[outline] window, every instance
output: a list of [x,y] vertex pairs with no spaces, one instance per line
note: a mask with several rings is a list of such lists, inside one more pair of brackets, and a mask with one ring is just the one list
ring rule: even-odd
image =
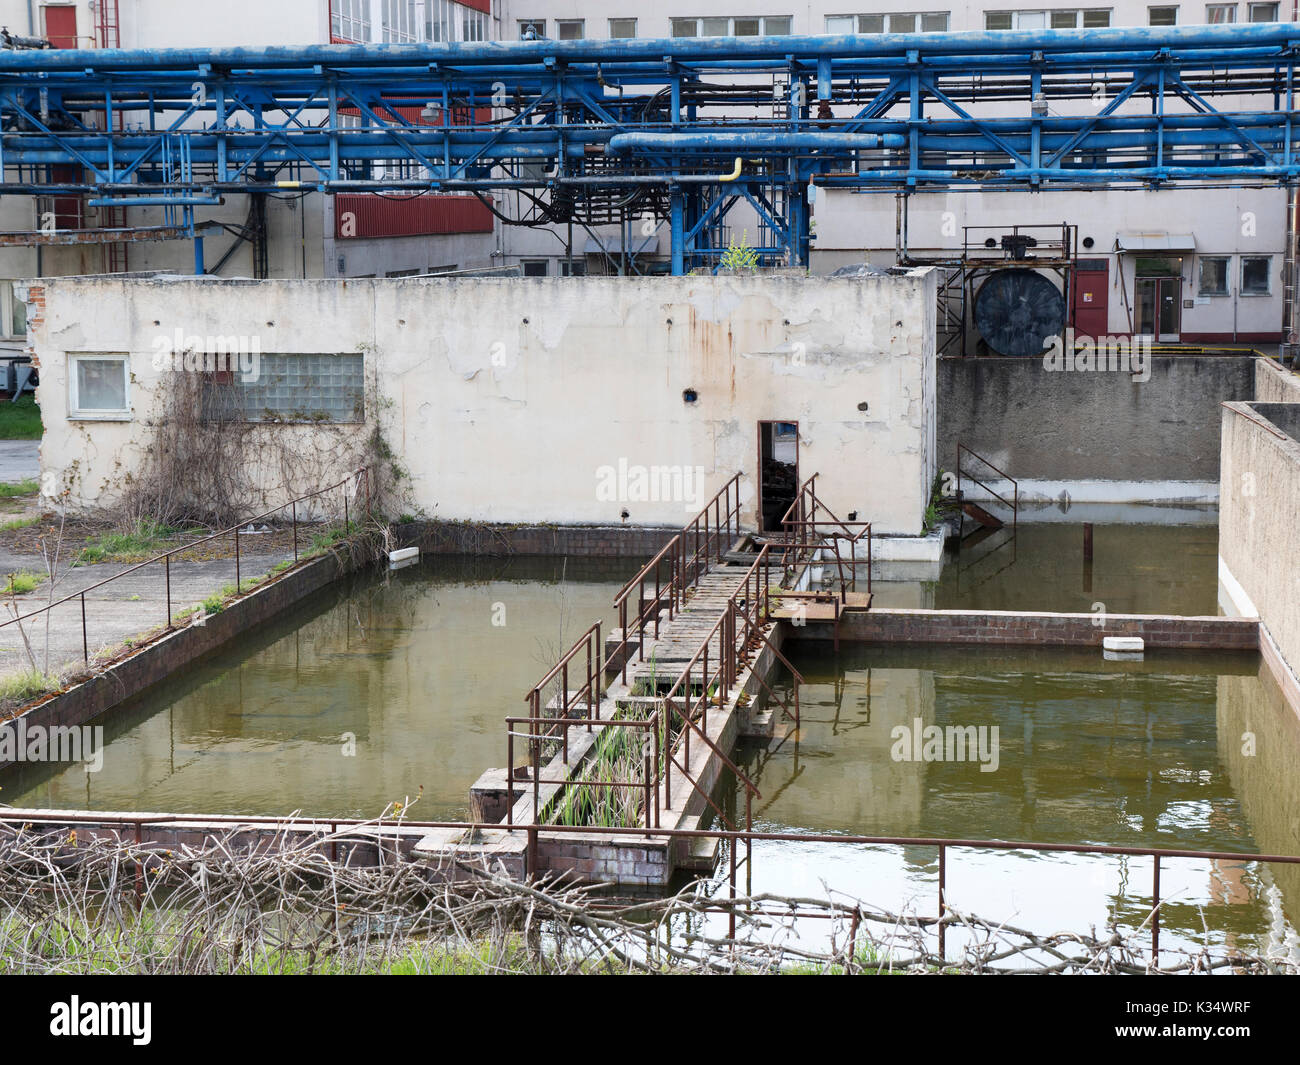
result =
[[637,37],[637,18],[622,18],[616,19],[610,18],[609,23],[609,35],[611,39],[628,39]]
[[1250,3],[1248,10],[1248,20],[1252,23],[1269,23],[1278,21],[1279,3]]
[[524,277],[544,277],[549,275],[549,260],[542,259],[540,260],[525,260],[521,262]]
[[546,35],[546,20],[531,19],[533,20],[519,20],[518,24],[520,40],[544,39]]
[[360,354],[264,354],[260,355],[257,374],[249,380],[239,373],[230,374],[220,381],[224,386],[205,396],[205,418],[212,420],[242,420],[256,422],[313,422],[355,423],[364,421],[364,356]]
[[584,259],[576,259],[571,262],[567,259],[559,260],[560,276],[573,276],[578,277],[587,275],[587,265]]
[[484,41],[488,39],[488,27],[489,17],[488,13],[465,7],[462,7],[462,40],[469,42]]
[[7,338],[23,338],[27,335],[26,304],[15,291],[15,282],[11,280],[0,280],[0,336]]
[[1007,11],[990,11],[985,13],[985,29],[990,30],[1025,30],[1050,28],[1055,29],[1099,28],[1111,26],[1111,9],[1080,9],[1055,11],[1031,10]]
[[1270,291],[1270,257],[1242,256],[1241,295],[1268,295]]
[[331,34],[334,41],[365,43],[371,40],[371,27],[369,15],[369,0],[331,0]]
[[1235,23],[1237,19],[1237,4],[1213,4],[1206,7],[1207,14],[1206,21],[1210,24],[1218,24]]
[[1199,279],[1198,294],[1204,296],[1228,296],[1228,279],[1229,257],[1210,257],[1202,256],[1199,260]]
[[764,35],[789,35],[792,31],[792,16],[775,17],[744,17],[672,18],[671,23],[671,35],[678,38],[735,36],[740,37],[750,37]]
[[388,43],[411,43],[419,40],[418,15],[416,8],[416,0],[384,0],[382,12],[383,23],[382,28],[382,41]]
[[585,20],[557,20],[556,24],[558,40],[581,40],[585,38]]
[[948,30],[949,12],[932,12],[910,13],[904,12],[866,15],[828,16],[825,21],[827,33],[846,34],[857,33],[866,34],[888,32],[893,33],[940,32]]
[[1148,25],[1153,26],[1171,26],[1177,24],[1178,7],[1174,6],[1148,7]]
[[70,388],[69,417],[73,419],[95,419],[120,420],[131,416],[128,401],[128,360],[126,355],[79,355],[72,357],[69,376]]

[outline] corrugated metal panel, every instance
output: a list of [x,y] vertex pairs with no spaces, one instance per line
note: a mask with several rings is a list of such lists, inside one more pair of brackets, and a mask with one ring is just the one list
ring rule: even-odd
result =
[[410,198],[401,198],[368,194],[338,194],[335,205],[336,239],[362,239],[366,238],[477,233],[491,233],[493,229],[493,215],[475,196],[429,195]]

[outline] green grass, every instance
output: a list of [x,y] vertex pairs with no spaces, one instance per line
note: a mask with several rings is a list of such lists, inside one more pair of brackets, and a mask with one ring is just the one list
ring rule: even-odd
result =
[[14,701],[24,702],[44,693],[57,690],[61,685],[57,677],[34,669],[28,669],[0,676],[0,700],[5,702]]
[[4,596],[25,594],[34,590],[40,583],[46,579],[46,575],[28,571],[8,574],[5,585],[0,592]]
[[34,479],[27,479],[15,484],[5,483],[0,485],[0,498],[10,498],[30,496],[36,494],[39,489],[39,483]]
[[82,551],[77,560],[77,564],[83,564],[110,561],[139,561],[160,553],[175,545],[175,539],[181,531],[172,527],[151,521],[141,521],[129,532],[116,532],[103,534],[90,542]]
[[0,525],[0,532],[4,532],[15,531],[19,529],[31,527],[39,523],[40,519],[39,516],[30,516],[32,517],[20,518],[11,520]]
[[7,401],[0,401],[0,439],[25,439],[40,440],[43,434],[43,430],[40,411],[32,394],[24,394],[17,403]]

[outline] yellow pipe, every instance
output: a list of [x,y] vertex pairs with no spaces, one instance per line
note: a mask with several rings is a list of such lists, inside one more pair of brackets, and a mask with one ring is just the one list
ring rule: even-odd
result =
[[733,182],[739,179],[742,173],[743,159],[738,156],[735,161],[735,168],[733,172],[729,174],[718,175],[719,182]]

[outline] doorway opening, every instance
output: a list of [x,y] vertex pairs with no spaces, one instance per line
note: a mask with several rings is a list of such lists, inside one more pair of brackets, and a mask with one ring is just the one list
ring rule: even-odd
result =
[[798,423],[790,421],[760,421],[758,425],[759,435],[759,510],[760,532],[782,532],[780,521],[797,497],[799,484],[798,469]]
[[1182,278],[1182,258],[1137,258],[1135,271],[1136,317],[1136,334],[1154,337],[1157,342],[1175,342],[1179,340],[1181,328]]

